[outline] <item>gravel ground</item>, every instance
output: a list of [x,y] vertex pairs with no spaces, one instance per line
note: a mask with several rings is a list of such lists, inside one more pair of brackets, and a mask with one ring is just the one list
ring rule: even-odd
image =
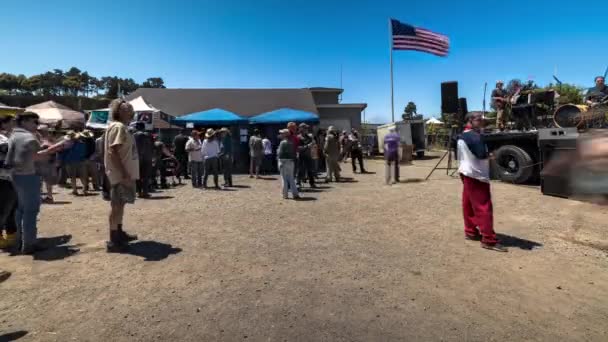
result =
[[139,234],[141,241],[133,244],[130,254],[107,254],[104,250],[108,204],[96,196],[74,198],[61,188],[56,198],[61,204],[45,205],[40,216],[40,234],[48,244],[66,243],[31,257],[0,254],[0,267],[12,271],[14,276],[0,286],[0,340],[21,337],[18,341],[370,341],[608,341],[608,214],[603,207],[540,195],[539,188],[493,183],[496,229],[511,248],[508,254],[489,251],[463,239],[459,181],[438,170],[428,182],[420,182],[438,159],[429,159],[402,167],[402,183],[391,187],[382,185],[383,163],[368,160],[368,168],[377,174],[352,175],[354,182],[324,185],[319,191],[304,193],[312,200],[301,202],[283,201],[277,179],[255,180],[237,175],[235,191],[202,191],[186,186],[171,189],[127,208],[126,229]]

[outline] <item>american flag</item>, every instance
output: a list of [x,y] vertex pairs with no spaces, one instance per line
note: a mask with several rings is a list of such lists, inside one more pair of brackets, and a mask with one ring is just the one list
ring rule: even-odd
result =
[[449,49],[449,38],[446,36],[423,28],[417,27],[402,23],[395,19],[391,19],[392,37],[392,46],[393,50],[414,50],[429,53],[443,57],[447,56]]

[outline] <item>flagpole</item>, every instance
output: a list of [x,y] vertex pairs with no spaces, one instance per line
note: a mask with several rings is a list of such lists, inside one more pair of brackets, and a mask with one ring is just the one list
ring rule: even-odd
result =
[[391,18],[388,19],[389,31],[389,42],[390,64],[390,72],[391,94],[391,107],[392,121],[390,122],[395,122],[394,111],[394,97],[393,76],[393,36],[392,31]]

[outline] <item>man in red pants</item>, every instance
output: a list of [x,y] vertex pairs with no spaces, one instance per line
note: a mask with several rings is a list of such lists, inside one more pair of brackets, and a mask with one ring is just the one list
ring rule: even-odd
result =
[[493,212],[490,189],[489,176],[489,158],[488,149],[480,133],[483,123],[481,114],[472,114],[467,116],[468,124],[464,131],[458,138],[457,142],[459,165],[459,171],[463,184],[462,204],[466,239],[477,241],[481,240],[481,248],[502,252],[507,252],[506,248],[498,243],[493,227]]

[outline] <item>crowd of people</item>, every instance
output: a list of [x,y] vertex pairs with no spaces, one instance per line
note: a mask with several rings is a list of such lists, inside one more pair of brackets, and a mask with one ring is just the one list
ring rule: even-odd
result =
[[[173,140],[172,150],[157,136],[147,131],[143,122],[132,122],[134,115],[133,109],[127,101],[117,100],[111,104],[112,121],[104,131],[69,131],[59,134],[40,123],[38,115],[32,112],[25,112],[13,117],[2,117],[0,123],[0,192],[2,199],[0,206],[0,248],[23,254],[31,254],[37,251],[37,217],[42,203],[54,203],[53,188],[58,185],[69,188],[74,196],[85,196],[98,191],[110,202],[108,251],[123,251],[137,237],[123,230],[124,205],[134,202],[136,197],[148,198],[152,192],[169,187],[167,179],[171,176],[174,185],[182,183],[182,179],[190,179],[194,188],[208,189],[208,179],[212,176],[214,190],[233,186],[233,167],[235,163],[232,134],[228,128],[199,130],[182,130]],[[365,173],[359,136],[357,130],[339,132],[333,127],[313,135],[310,125],[291,122],[277,133],[281,141],[274,146],[269,138],[255,129],[249,140],[250,177],[260,178],[276,166],[282,179],[284,199],[291,191],[293,199],[299,199],[299,191],[304,183],[314,188],[319,179],[329,182],[342,181],[340,162],[351,158],[354,173],[358,162],[360,172]],[[219,184],[220,172],[223,177],[223,184]]]

